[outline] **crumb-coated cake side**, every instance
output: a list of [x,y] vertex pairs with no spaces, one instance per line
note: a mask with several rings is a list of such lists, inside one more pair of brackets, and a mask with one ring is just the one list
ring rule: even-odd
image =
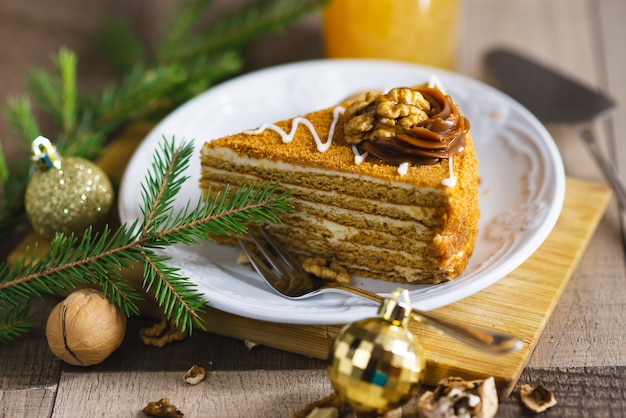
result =
[[357,100],[258,128],[206,142],[201,149],[201,189],[216,192],[227,186],[278,181],[282,188],[291,190],[294,211],[281,217],[285,224],[270,226],[276,238],[302,257],[320,257],[340,263],[352,274],[402,283],[437,283],[453,279],[465,269],[475,244],[479,214],[478,203],[478,165],[468,123],[451,99],[438,87],[425,85],[412,88],[397,88],[385,93],[372,92]]

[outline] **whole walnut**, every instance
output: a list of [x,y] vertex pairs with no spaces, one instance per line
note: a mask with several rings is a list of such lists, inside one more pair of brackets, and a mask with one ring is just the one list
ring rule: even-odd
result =
[[103,296],[101,292],[94,289],[80,289],[75,291],[54,307],[49,316],[46,327],[46,334],[49,347],[56,356],[67,363],[78,366],[88,366],[100,363],[121,345],[126,331],[126,317]]

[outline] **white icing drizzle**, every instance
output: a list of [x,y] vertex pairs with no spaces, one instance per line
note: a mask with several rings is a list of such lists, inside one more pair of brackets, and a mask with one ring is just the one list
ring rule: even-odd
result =
[[307,127],[313,136],[319,152],[323,152],[327,151],[332,143],[335,129],[340,115],[344,113],[345,109],[340,106],[338,106],[333,109],[333,120],[331,124],[326,142],[322,142],[322,141],[311,122],[307,118],[301,117],[297,117],[292,120],[292,126],[289,134],[275,124],[264,124],[255,130],[244,131],[244,133],[257,135],[266,130],[271,130],[276,132],[281,136],[283,143],[288,143],[292,141],[296,133],[298,126],[301,124]]
[[[451,188],[456,186],[457,178],[454,174],[453,165],[453,159],[451,155],[448,160],[449,170],[449,174],[448,178],[442,180],[442,184],[447,187]],[[440,79],[435,75],[431,75],[428,84],[429,87],[439,89],[443,94],[448,94]]]
[[455,186],[457,182],[457,178],[454,174],[453,165],[453,160],[452,156],[448,159],[449,171],[449,177],[443,180],[442,183],[443,185],[452,188],[450,187],[455,187]]
[[435,88],[442,92],[442,93],[447,94],[446,90],[438,76],[434,75],[431,75],[429,79],[428,86],[428,87],[433,88]]
[[355,158],[354,160],[356,165],[358,165],[364,161],[368,155],[368,152],[366,151],[362,154],[361,154],[356,146],[357,145],[352,145],[352,150],[354,154]]
[[[331,146],[339,116],[345,112],[345,108],[338,106],[333,109],[333,120],[329,129],[329,134],[326,142],[322,142],[321,138],[310,121],[306,118],[302,117],[296,117],[292,119],[292,126],[290,132],[288,133],[278,126],[274,124],[262,124],[259,128],[252,130],[244,130],[245,134],[257,135],[267,130],[271,130],[278,133],[281,137],[283,143],[288,143],[292,141],[300,124],[306,126],[309,130],[314,138],[319,152],[326,152]],[[443,180],[442,184],[448,187],[455,187],[457,179],[453,172],[452,156],[449,159],[449,177]],[[357,166],[364,161],[368,155],[367,151],[361,154],[356,146],[352,144],[352,149],[354,156],[354,161]],[[445,93],[445,89],[438,76],[432,75],[429,80],[428,86],[436,88]],[[398,174],[402,176],[406,175],[410,165],[407,161],[399,165],[397,169]]]
[[399,165],[397,170],[398,174],[402,175],[402,176],[406,174],[408,172],[409,164],[408,162],[404,162]]

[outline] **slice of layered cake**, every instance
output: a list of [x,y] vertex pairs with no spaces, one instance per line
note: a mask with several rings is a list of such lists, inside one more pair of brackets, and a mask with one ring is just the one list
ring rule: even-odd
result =
[[385,93],[371,92],[337,106],[206,142],[201,149],[201,189],[213,192],[221,190],[228,184],[235,186],[273,181],[292,191],[295,210],[283,217],[284,225],[271,225],[272,232],[285,247],[303,257],[319,257],[342,264],[351,274],[403,283],[438,283],[453,279],[465,269],[475,244],[479,214],[477,161],[467,121],[449,96],[436,86],[424,85],[411,88],[394,88]]

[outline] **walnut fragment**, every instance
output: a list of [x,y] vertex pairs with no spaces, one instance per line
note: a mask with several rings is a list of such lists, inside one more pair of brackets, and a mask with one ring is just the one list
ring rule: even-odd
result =
[[171,321],[164,320],[150,327],[141,329],[138,334],[145,345],[153,346],[161,348],[170,343],[176,341],[182,341],[188,337],[188,333],[181,330]]
[[418,414],[420,418],[491,418],[495,416],[498,408],[498,397],[493,376],[483,380],[466,381],[457,377],[449,377],[440,381],[434,391],[427,391],[418,399]]
[[339,412],[337,408],[333,407],[315,407],[305,418],[339,418]]
[[367,92],[362,100],[355,101],[345,111],[346,122],[345,129],[345,141],[350,144],[358,144],[364,140],[373,141],[383,138],[393,137],[399,132],[407,131],[429,118],[427,113],[431,108],[430,104],[420,92],[407,88],[395,88],[384,94],[377,92]]
[[[333,281],[343,283],[350,283],[352,279],[347,270],[340,264],[322,257],[310,257],[304,259],[301,265],[304,271],[324,280]],[[242,253],[237,256],[237,263],[241,265],[249,264],[251,262],[245,254]]]
[[303,409],[293,414],[291,418],[336,418],[344,416],[349,409],[346,403],[341,402],[338,396],[334,392],[328,396],[313,402],[308,405]]
[[330,260],[320,257],[311,257],[305,259],[302,264],[303,269],[307,272],[321,279],[343,283],[351,283],[351,277],[347,270],[340,264]]
[[193,365],[185,374],[182,379],[187,383],[191,385],[195,385],[200,383],[204,379],[206,375],[206,370],[202,367],[197,365]]
[[251,264],[250,263],[250,261],[246,254],[242,253],[239,253],[236,259],[236,263],[239,265]]
[[150,402],[143,409],[144,414],[151,416],[156,417],[177,418],[185,416],[175,405],[171,404],[169,398],[163,398],[158,401]]
[[536,413],[540,413],[557,404],[557,402],[552,392],[540,384],[534,387],[527,384],[523,384],[518,389],[520,399],[527,408]]
[[244,340],[244,344],[246,348],[250,351],[252,351],[255,347],[259,345],[259,344],[253,341],[249,340]]

